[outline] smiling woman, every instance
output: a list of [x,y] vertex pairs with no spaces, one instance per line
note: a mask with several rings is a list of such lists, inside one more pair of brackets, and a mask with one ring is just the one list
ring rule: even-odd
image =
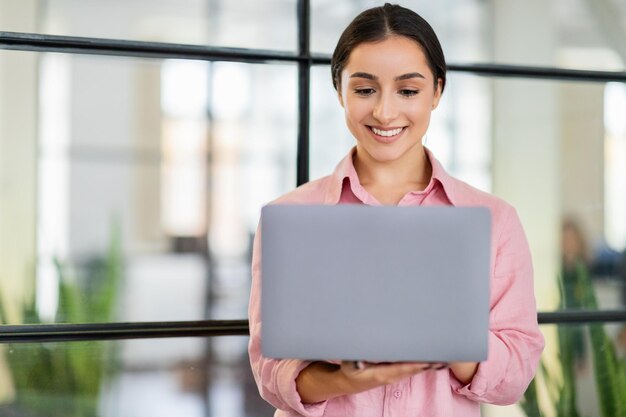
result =
[[479,416],[479,403],[510,404],[519,399],[533,377],[544,342],[538,327],[533,287],[532,263],[526,238],[515,209],[502,200],[478,190],[450,176],[422,141],[429,126],[432,111],[437,108],[445,86],[446,66],[442,49],[431,26],[413,11],[396,5],[386,5],[364,11],[353,20],[340,37],[331,62],[333,83],[349,129],[357,144],[339,164],[333,174],[308,183],[276,200],[273,204],[353,204],[415,206],[483,206],[490,210],[492,220],[490,286],[489,358],[482,362],[423,363],[371,363],[324,361],[278,360],[265,357],[261,354],[260,281],[260,231],[256,233],[252,263],[253,280],[249,306],[250,336],[249,354],[254,375],[261,395],[278,409],[275,416],[379,416],[388,413],[406,416],[429,415]]
[[[441,77],[435,80],[434,74],[430,71],[427,58],[417,43],[405,37],[394,36],[378,42],[362,43],[353,50],[341,74],[339,100],[345,111],[346,124],[357,141],[354,163],[362,185],[381,202],[397,203],[407,191],[426,189],[430,175],[430,167],[424,153],[421,140],[429,125],[431,113],[438,105],[443,83]],[[387,175],[388,169],[399,170],[406,173],[404,184],[397,175]],[[383,190],[398,189],[398,193],[388,194]],[[383,187],[382,192],[377,192],[376,183]]]

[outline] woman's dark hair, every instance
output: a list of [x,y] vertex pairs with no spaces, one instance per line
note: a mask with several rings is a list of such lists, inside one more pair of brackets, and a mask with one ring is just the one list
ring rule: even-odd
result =
[[377,7],[366,10],[359,14],[348,26],[342,34],[333,53],[331,63],[332,81],[336,90],[340,90],[340,77],[352,51],[361,43],[382,41],[391,36],[402,36],[413,40],[419,44],[426,56],[429,66],[434,76],[436,89],[438,79],[442,80],[441,92],[443,92],[446,81],[446,65],[444,55],[438,39],[434,31],[427,21],[411,10],[398,5],[386,3],[381,7]]

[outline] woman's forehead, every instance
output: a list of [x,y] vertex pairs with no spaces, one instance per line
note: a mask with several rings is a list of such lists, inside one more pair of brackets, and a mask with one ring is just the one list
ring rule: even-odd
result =
[[356,72],[362,72],[372,74],[377,76],[382,75],[395,77],[414,72],[421,74],[425,77],[433,78],[429,65],[428,60],[421,47],[416,41],[405,37],[401,37],[393,36],[377,42],[367,42],[357,45],[352,51],[344,68],[344,74],[350,75]]

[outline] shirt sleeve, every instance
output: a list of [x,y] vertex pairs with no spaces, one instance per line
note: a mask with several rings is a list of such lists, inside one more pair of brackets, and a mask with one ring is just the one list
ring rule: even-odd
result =
[[512,207],[508,207],[500,236],[497,242],[494,273],[491,279],[491,293],[490,326],[488,344],[489,353],[486,361],[480,363],[476,373],[469,384],[463,385],[451,374],[452,387],[455,392],[475,401],[500,405],[508,405],[517,402],[522,396],[534,376],[544,345],[544,340],[538,326],[533,284],[533,269],[528,243],[517,213]]
[[261,351],[261,326],[260,307],[261,283],[260,250],[261,234],[260,225],[254,239],[252,262],[252,283],[249,307],[249,325],[250,329],[249,354],[252,371],[261,396],[274,407],[288,412],[292,415],[299,415],[307,417],[317,417],[323,415],[326,407],[326,402],[304,405],[296,388],[296,379],[299,374],[311,362],[288,359],[279,360],[263,357]]

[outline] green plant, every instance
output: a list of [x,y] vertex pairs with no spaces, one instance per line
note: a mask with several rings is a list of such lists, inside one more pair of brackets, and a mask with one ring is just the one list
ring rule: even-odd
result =
[[521,408],[528,417],[541,417],[541,413],[539,405],[537,389],[536,382],[534,378],[529,385],[525,393],[524,398],[520,403]]
[[[626,417],[626,367],[623,361],[618,359],[614,345],[601,324],[594,323],[589,326],[596,383],[602,417]],[[580,271],[584,288],[584,302],[587,308],[596,310],[598,306],[597,299],[587,269],[582,267]]]
[[[116,356],[111,346],[102,342],[39,343],[37,344],[10,344],[6,352],[11,369],[16,393],[14,406],[26,415],[40,417],[66,416],[73,417],[93,417],[97,416],[98,398],[103,381]],[[120,229],[116,223],[112,229],[109,246],[105,256],[94,258],[87,263],[82,274],[71,273],[70,268],[58,259],[54,260],[59,278],[59,298],[56,322],[79,323],[112,321],[114,314],[115,303],[122,272],[122,258]],[[30,324],[42,324],[36,309],[36,300],[32,299],[24,308],[25,321]]]
[[[626,363],[618,359],[614,346],[602,324],[593,323],[589,325],[589,333],[591,344],[591,355],[593,359],[596,387],[598,395],[601,417],[626,417]],[[584,336],[583,329],[562,324],[558,329],[559,356],[563,379],[559,381],[552,376],[543,362],[538,373],[546,383],[546,387],[557,417],[576,417],[580,415],[576,407],[576,368],[584,353]],[[596,310],[598,305],[594,287],[587,266],[582,262],[576,262],[570,269],[564,270],[560,280],[562,297],[561,309],[581,308]],[[542,415],[539,405],[536,384],[534,380],[527,390],[521,405],[527,416],[538,417]]]

